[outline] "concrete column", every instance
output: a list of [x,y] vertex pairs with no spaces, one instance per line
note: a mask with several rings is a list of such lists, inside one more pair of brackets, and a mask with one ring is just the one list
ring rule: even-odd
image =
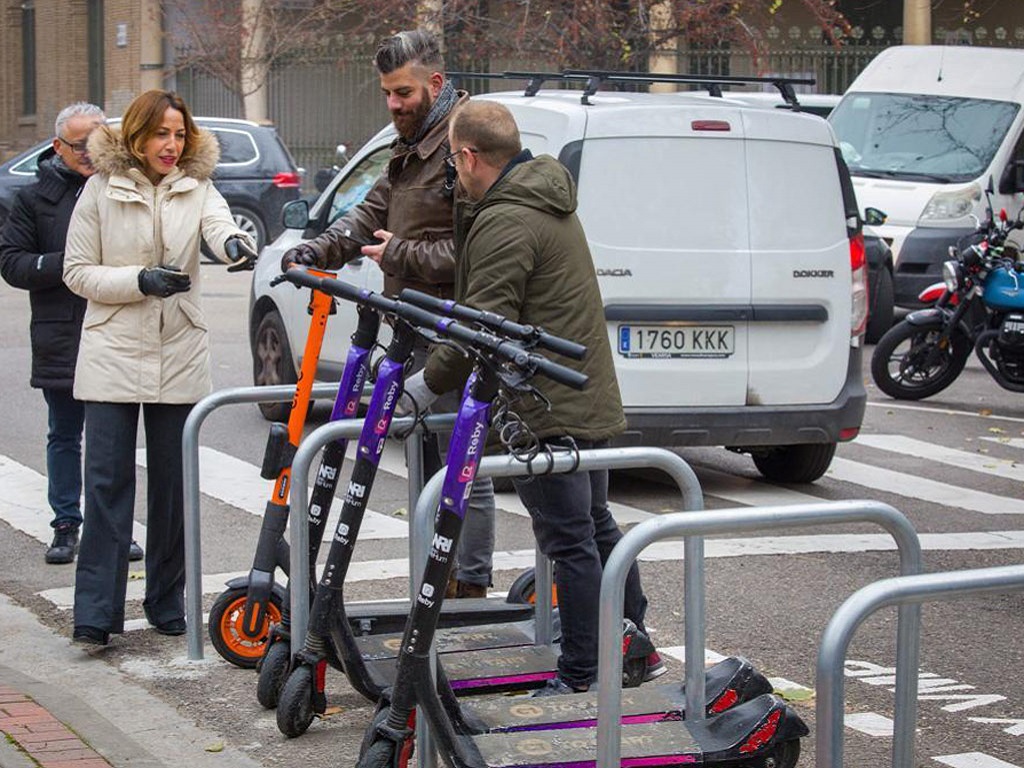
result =
[[903,43],[907,45],[930,45],[932,41],[931,8],[931,0],[904,0],[903,15]]
[[160,0],[140,0],[140,57],[139,92],[163,88],[164,75],[163,16]]
[[[649,72],[663,74],[678,74],[678,36],[674,36],[661,42],[657,42],[661,34],[675,27],[675,21],[673,17],[674,3],[667,0],[651,4],[650,11],[651,37],[655,48],[649,57]],[[677,90],[677,85],[670,83],[651,83],[650,92],[673,92]]]
[[266,20],[263,7],[263,0],[242,0],[242,9],[243,27],[248,33],[248,43],[240,53],[241,59],[241,76],[240,81],[245,115],[246,119],[259,123],[269,123],[268,94],[267,80],[269,75],[269,67],[266,61]]

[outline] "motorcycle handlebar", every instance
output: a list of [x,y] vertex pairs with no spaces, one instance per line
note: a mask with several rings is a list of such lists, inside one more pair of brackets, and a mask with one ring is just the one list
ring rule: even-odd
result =
[[358,288],[335,278],[317,276],[300,267],[292,266],[283,275],[284,279],[296,285],[313,289],[402,318],[414,326],[429,328],[444,336],[473,347],[484,350],[530,375],[541,374],[552,380],[578,390],[584,389],[588,381],[588,376],[568,367],[553,362],[542,356],[528,352],[510,340],[499,337],[486,331],[474,330],[458,324],[454,318],[444,317],[409,303],[390,299],[368,290]]
[[407,302],[436,313],[462,321],[479,324],[508,337],[537,345],[554,352],[580,361],[586,356],[587,350],[585,346],[573,341],[547,333],[543,329],[515,322],[495,313],[478,309],[450,300],[443,299],[413,289],[406,288],[399,295],[399,300]]

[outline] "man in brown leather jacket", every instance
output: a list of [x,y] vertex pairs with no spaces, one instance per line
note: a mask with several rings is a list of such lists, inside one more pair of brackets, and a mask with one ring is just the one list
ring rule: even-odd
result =
[[[444,161],[448,150],[448,124],[453,107],[469,99],[444,76],[444,64],[437,39],[423,29],[399,33],[384,40],[373,58],[397,135],[392,145],[393,155],[380,178],[361,203],[331,225],[321,236],[288,250],[282,258],[282,271],[292,263],[334,269],[362,255],[374,260],[384,273],[384,294],[395,297],[406,286],[447,299],[454,295],[453,195],[455,175]],[[475,484],[459,553],[459,566],[450,596],[483,597],[490,582],[494,532],[493,483],[483,477]],[[438,454],[428,446],[425,471],[428,477],[442,465]],[[450,396],[432,409],[441,412],[455,410],[457,399]],[[414,351],[416,367],[421,368],[426,356],[425,342]],[[429,404],[421,397],[415,398],[422,409]]]

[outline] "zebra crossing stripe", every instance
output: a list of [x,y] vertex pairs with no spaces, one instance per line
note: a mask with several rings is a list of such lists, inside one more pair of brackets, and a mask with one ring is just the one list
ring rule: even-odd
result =
[[837,457],[832,462],[826,474],[828,478],[906,497],[954,508],[963,509],[989,515],[1024,514],[1024,500],[991,494],[973,489],[956,486]]
[[856,443],[861,445],[923,459],[934,462],[1020,482],[1024,482],[1024,466],[1013,461],[982,454],[959,450],[900,435],[862,435],[857,438]]
[[1013,764],[980,752],[970,752],[966,753],[945,755],[931,758],[937,762],[955,768],[1021,768],[1021,766]]

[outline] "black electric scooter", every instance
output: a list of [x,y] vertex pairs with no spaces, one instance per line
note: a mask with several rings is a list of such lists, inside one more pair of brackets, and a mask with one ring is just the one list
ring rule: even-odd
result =
[[[533,367],[554,365],[543,359],[489,334],[469,330],[416,308],[388,300],[365,291],[359,291],[336,281],[317,282],[316,277],[295,275],[296,280],[309,285],[319,285],[329,292],[362,303],[368,303],[383,311],[390,311],[402,317],[427,324],[449,336],[461,339],[485,339],[490,348],[503,349],[520,361],[528,361]],[[707,681],[707,712],[717,713],[770,689],[769,682],[752,669],[748,661],[729,659],[709,673]],[[486,432],[487,420],[475,422],[469,433],[474,436],[467,444],[456,443],[454,434],[449,456],[449,475],[446,479],[444,495],[446,500],[458,499],[464,514],[468,497],[468,487],[472,482],[469,467],[474,477],[477,454],[481,451]],[[655,689],[647,689],[651,695],[633,697],[632,703],[627,703],[626,713],[638,722],[670,716],[678,719],[682,712],[684,694],[679,686],[660,686]],[[626,652],[625,667],[630,683],[638,685],[646,668],[646,657],[653,647],[641,642]],[[446,683],[449,678],[456,679],[454,687],[462,687],[466,682],[477,683],[457,678],[451,671],[452,656],[445,655],[444,660],[450,674],[442,688],[448,692],[451,706],[457,711],[452,690]],[[457,539],[449,540],[439,532],[434,539],[434,547],[449,553]],[[424,588],[413,611],[413,616],[421,609],[422,595],[429,590],[430,595],[443,596],[436,583],[428,589]],[[485,720],[490,713],[492,719],[496,713],[482,710],[473,716],[481,729],[488,729]],[[583,724],[597,716],[592,712],[579,711],[576,724]],[[451,487],[453,473],[456,467],[462,467],[457,473],[462,481],[461,487]],[[453,315],[460,311],[457,305],[447,301],[446,311]],[[464,409],[460,412],[458,424],[462,424],[461,435],[466,434]],[[521,671],[507,674],[508,679],[532,676]],[[384,707],[374,721],[381,724],[389,710]],[[569,369],[555,367],[580,380],[586,378]],[[480,312],[471,308],[461,308],[463,316]],[[455,662],[475,654],[460,654],[453,656]],[[550,721],[545,727],[554,728],[567,727]],[[403,655],[409,636],[408,628],[403,643]],[[525,687],[521,679],[514,687],[520,689]],[[432,637],[436,623],[429,629]],[[543,679],[550,677],[553,672],[548,672]],[[647,640],[641,635],[633,638]],[[436,613],[440,613],[440,600],[438,606]],[[459,461],[453,461],[453,457],[459,457]],[[430,297],[424,301],[435,301]],[[493,314],[493,318],[503,319]]]
[[[389,693],[390,703],[379,710],[365,737],[358,768],[405,767],[412,753],[416,708],[428,718],[444,761],[455,768],[562,766],[592,766],[596,749],[595,709],[577,696],[531,700],[527,709],[535,713],[527,723],[490,725],[462,710],[439,659],[436,684],[430,669],[430,650],[452,561],[450,552],[457,543],[466,509],[465,490],[473,481],[490,422],[490,408],[500,386],[523,388],[529,375],[541,374],[578,389],[586,382],[581,374],[545,360],[543,365],[524,352],[515,355],[500,343],[481,354],[456,421],[433,541],[421,585],[403,636],[395,686]],[[799,739],[808,732],[801,719],[779,699],[766,693],[736,706],[711,719],[688,725],[678,720],[683,713],[679,704],[668,701],[654,713],[646,703],[638,713],[635,701],[670,697],[660,692],[657,696],[627,697],[623,735],[623,765],[646,766],[697,763],[708,765],[793,768],[799,756]],[[468,345],[480,344],[479,334],[473,339],[453,335]],[[677,688],[676,699],[684,698]]]
[[[396,637],[354,637],[343,597],[344,578],[347,571],[388,430],[401,392],[405,366],[417,333],[406,321],[397,321],[391,346],[380,364],[357,449],[356,462],[320,584],[315,593],[304,646],[287,667],[276,655],[274,665],[261,664],[258,699],[278,706],[277,718],[280,731],[291,737],[303,734],[315,716],[326,710],[325,671],[334,651],[355,690],[375,702],[383,689],[393,682]],[[532,633],[525,621],[533,610],[527,605],[521,606],[518,625],[485,626],[511,617],[508,604],[499,611],[485,599],[456,601],[456,607],[474,603],[464,612],[473,618],[474,629],[442,635],[442,652],[488,649],[492,654],[521,654],[532,669],[527,673],[481,678],[478,663],[462,672],[460,682],[466,690],[488,689],[495,690],[541,685],[554,674],[553,657],[549,649],[534,648]],[[537,343],[548,344],[576,357],[586,352],[580,345],[555,339],[538,330],[508,323],[507,332],[528,336]],[[292,269],[280,278],[305,286],[312,274]]]

